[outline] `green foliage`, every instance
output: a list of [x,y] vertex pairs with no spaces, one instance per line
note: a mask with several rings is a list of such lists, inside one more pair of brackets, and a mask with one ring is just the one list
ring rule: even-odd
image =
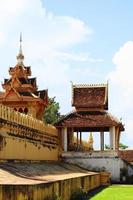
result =
[[119,146],[120,149],[124,149],[128,148],[128,146],[122,143],[120,143]]
[[[128,148],[128,146],[122,143],[120,143],[119,146],[120,149],[124,149]],[[105,145],[105,149],[108,150],[110,149],[110,146],[106,144]]]
[[133,175],[129,176],[126,177],[128,185],[129,184],[133,184]]
[[88,197],[86,192],[84,192],[80,189],[79,189],[75,191],[71,196],[70,200],[88,200]]
[[120,176],[127,176],[128,174],[128,169],[124,167],[125,168],[120,168]]
[[55,97],[51,98],[49,98],[49,102],[47,107],[46,107],[44,115],[44,119],[45,123],[50,124],[54,125],[52,124],[54,124],[59,120],[60,116],[59,110],[60,108],[59,103],[55,101]]
[[105,144],[105,149],[108,150],[110,149],[109,145]]

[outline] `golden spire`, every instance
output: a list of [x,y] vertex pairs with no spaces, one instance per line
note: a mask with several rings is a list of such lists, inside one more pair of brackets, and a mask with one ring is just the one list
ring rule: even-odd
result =
[[88,144],[89,142],[89,147],[92,151],[93,147],[93,137],[92,132],[90,132],[89,139]]
[[20,33],[20,38],[19,42],[20,42],[19,54],[17,56],[18,64],[23,64],[24,56],[22,52],[22,33]]

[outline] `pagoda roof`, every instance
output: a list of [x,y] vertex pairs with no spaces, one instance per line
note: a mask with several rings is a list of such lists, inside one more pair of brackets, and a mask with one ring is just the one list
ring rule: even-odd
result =
[[27,79],[23,77],[17,79],[22,83],[20,84],[29,84],[34,85],[35,82],[36,84],[36,78],[29,78]]
[[93,84],[89,85],[72,85],[72,106],[75,106],[77,108],[96,108],[103,109],[107,110],[108,108],[108,84]]
[[18,64],[14,67],[10,67],[9,70],[10,71],[14,70],[15,67],[19,66],[23,67],[26,71],[30,73],[31,71],[31,66],[25,66],[21,64],[22,65],[18,65]]
[[[36,84],[36,78],[27,78],[27,79],[24,77],[20,77],[22,78],[17,78],[21,84],[29,84],[33,85]],[[12,78],[8,79],[4,79],[4,84],[6,84],[11,83],[12,79]]]
[[38,98],[38,96],[37,96],[31,92],[19,92],[19,95],[22,96],[26,97],[26,96]]
[[111,114],[106,111],[93,111],[81,112],[73,111],[60,119],[55,125],[57,127],[67,127],[74,128],[75,132],[76,130],[87,131],[97,131],[101,130],[108,131],[109,129],[109,127],[116,126],[118,127],[119,126],[121,131],[124,131],[124,127],[120,121],[115,117],[111,115]]
[[42,99],[48,98],[48,90],[38,90],[40,91],[36,91],[35,94],[36,95],[40,97]]
[[48,94],[48,91],[46,90],[40,90],[42,91],[33,92],[35,93],[29,92],[25,91],[27,92],[19,92],[19,94],[20,96],[29,97],[39,98],[43,100],[46,98],[47,98]]
[[[23,101],[39,101],[43,103],[44,102],[45,104],[48,100],[48,91],[46,90],[38,91],[38,93],[36,92],[24,91],[20,92],[16,91],[16,89],[15,88],[11,88],[7,93],[3,92],[0,92],[0,101],[18,101],[19,98],[19,101],[23,99]],[[11,96],[9,94],[12,90],[14,97],[15,98],[10,98],[12,99],[8,98]]]

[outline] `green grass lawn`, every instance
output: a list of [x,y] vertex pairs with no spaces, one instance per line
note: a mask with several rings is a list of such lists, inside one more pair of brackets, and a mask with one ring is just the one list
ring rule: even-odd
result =
[[92,196],[93,197],[91,197],[88,199],[95,200],[133,200],[133,186],[123,185],[114,185],[112,186],[111,186],[100,191],[95,194],[95,191]]

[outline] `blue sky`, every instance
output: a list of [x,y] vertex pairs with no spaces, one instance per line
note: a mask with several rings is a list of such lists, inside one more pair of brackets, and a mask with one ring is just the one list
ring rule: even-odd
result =
[[38,78],[38,85],[40,89],[47,88],[49,89],[49,96],[56,96],[56,99],[60,104],[62,114],[66,113],[72,110],[71,105],[71,86],[70,81],[77,83],[106,83],[109,79],[109,100],[110,112],[119,118],[122,117],[126,130],[122,137],[122,142],[132,146],[133,136],[132,132],[133,128],[133,103],[133,80],[132,76],[133,72],[133,30],[132,26],[133,20],[133,0],[81,0],[28,0],[2,0],[0,3],[0,51],[1,59],[0,64],[1,70],[0,79],[2,82],[4,77],[8,77],[8,67],[16,65],[16,55],[18,51],[19,43],[19,33],[23,32],[23,50],[25,57],[25,65],[32,65],[32,75]]

